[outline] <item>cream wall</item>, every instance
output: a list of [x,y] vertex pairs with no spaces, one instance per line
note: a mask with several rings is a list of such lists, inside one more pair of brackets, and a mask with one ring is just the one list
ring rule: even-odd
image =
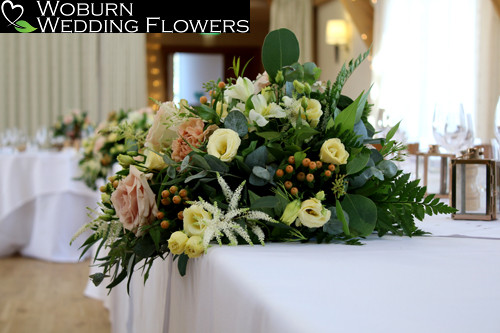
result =
[[[318,36],[317,43],[317,65],[322,69],[321,80],[328,80],[335,81],[337,75],[343,64],[349,62],[352,58],[356,58],[359,54],[364,53],[368,49],[347,12],[344,8],[340,0],[335,0],[320,6],[317,10],[317,32]],[[325,30],[328,19],[343,19],[347,20],[352,28],[351,33],[351,43],[348,49],[340,48],[338,64],[334,61],[334,47],[325,43]],[[371,72],[369,59],[366,59],[356,70],[348,80],[342,93],[352,98],[356,98],[362,91],[366,91],[371,86]]]

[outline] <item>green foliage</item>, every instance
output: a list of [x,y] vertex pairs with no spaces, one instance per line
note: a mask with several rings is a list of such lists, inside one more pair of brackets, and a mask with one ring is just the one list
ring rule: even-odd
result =
[[299,58],[300,50],[298,41],[295,35],[288,29],[283,28],[277,30],[271,31],[265,38],[262,48],[262,59],[263,65],[271,80],[274,80],[279,70],[286,66],[289,66],[296,62]]

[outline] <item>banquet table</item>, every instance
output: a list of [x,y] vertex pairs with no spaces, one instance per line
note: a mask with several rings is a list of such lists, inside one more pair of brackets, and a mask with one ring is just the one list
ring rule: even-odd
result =
[[266,245],[214,246],[202,257],[189,261],[186,276],[181,277],[171,258],[156,261],[145,285],[140,271],[133,274],[128,295],[125,282],[107,294],[89,284],[85,291],[85,295],[101,298],[110,310],[110,316],[113,332],[187,333],[196,332],[271,332],[275,333],[340,332],[500,332],[500,318],[497,313],[500,306],[500,221],[458,221],[446,216],[432,216],[417,224],[420,228],[433,234],[414,238],[393,236],[378,237],[374,234],[363,241],[363,246],[332,244],[271,243]]
[[77,250],[86,238],[83,236],[76,240],[74,244],[70,247],[70,241],[73,235],[86,223],[90,221],[86,207],[95,208],[98,197],[98,193],[86,187],[85,183],[73,179],[79,175],[78,162],[81,154],[71,148],[60,152],[50,151],[43,151],[16,153],[0,153],[0,257],[9,255],[18,252],[22,255],[55,262],[77,262],[81,253]]

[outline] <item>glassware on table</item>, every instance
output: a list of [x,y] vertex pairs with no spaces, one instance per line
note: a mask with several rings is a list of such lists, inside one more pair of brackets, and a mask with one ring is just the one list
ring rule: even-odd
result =
[[468,133],[467,122],[462,103],[438,103],[435,107],[432,126],[433,126],[433,134],[437,144],[443,147],[448,152],[459,156],[461,147],[466,139]]

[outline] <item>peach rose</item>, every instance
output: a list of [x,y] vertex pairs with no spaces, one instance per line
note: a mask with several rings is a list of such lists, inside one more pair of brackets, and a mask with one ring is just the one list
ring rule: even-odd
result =
[[191,146],[196,147],[196,148],[202,145],[208,137],[218,126],[213,125],[209,126],[205,131],[204,128],[204,123],[202,119],[196,118],[191,118],[179,126],[178,131],[179,138],[172,143],[172,159],[178,162],[182,161],[192,150]]
[[118,186],[111,196],[111,201],[116,211],[116,214],[126,230],[130,230],[138,236],[142,236],[141,226],[150,224],[155,219],[158,212],[154,193],[149,186],[148,181],[152,176],[152,174],[145,174],[141,172],[133,165],[131,165],[129,175],[124,179],[120,181]]

